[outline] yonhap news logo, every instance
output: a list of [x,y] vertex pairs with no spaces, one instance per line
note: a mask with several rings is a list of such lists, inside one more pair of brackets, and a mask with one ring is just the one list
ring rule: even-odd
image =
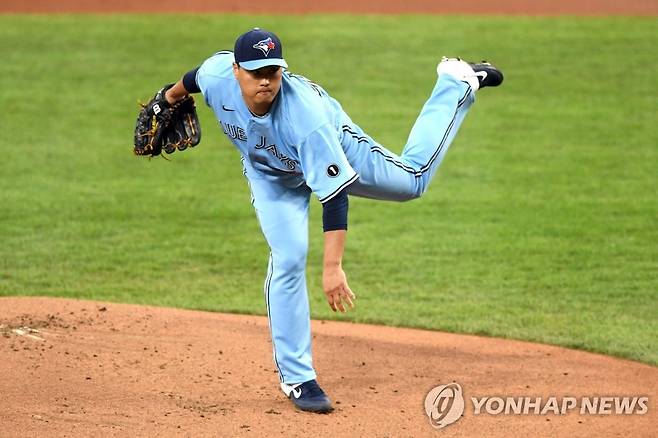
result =
[[547,397],[491,397],[471,398],[474,409],[473,414],[506,415],[546,415],[550,414],[563,415],[573,412],[583,415],[645,415],[648,411],[648,397],[611,397],[557,397],[553,396]]
[[[472,416],[485,415],[564,415],[572,413],[578,415],[645,415],[649,409],[648,396],[585,396],[581,397],[561,396],[538,397],[534,396],[483,396],[481,397],[470,397]],[[459,383],[454,382],[449,384],[437,386],[431,389],[426,396],[424,405],[426,414],[432,427],[440,429],[456,422],[464,415],[466,404],[462,388]]]
[[427,395],[425,399],[425,411],[429,418],[430,424],[435,428],[440,429],[449,425],[457,421],[462,415],[464,411],[464,400],[461,387],[457,382],[433,388]]

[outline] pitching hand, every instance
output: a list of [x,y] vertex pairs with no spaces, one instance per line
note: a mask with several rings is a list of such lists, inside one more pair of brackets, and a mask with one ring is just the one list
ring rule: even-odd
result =
[[334,312],[339,311],[345,313],[348,309],[346,305],[349,305],[349,308],[354,308],[355,295],[352,291],[347,283],[346,276],[342,268],[337,266],[338,267],[325,268],[323,274],[323,288],[329,305]]

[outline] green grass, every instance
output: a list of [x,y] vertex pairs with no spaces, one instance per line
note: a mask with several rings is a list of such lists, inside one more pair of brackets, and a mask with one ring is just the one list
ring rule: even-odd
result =
[[495,60],[507,74],[503,88],[482,91],[426,197],[403,205],[352,198],[345,268],[359,301],[356,312],[335,316],[326,306],[321,288],[322,235],[319,205],[313,202],[308,276],[313,316],[524,339],[602,352],[658,365],[658,129],[657,87],[658,21],[649,19],[508,18],[299,16],[295,17],[197,16],[114,16],[0,16],[0,101],[3,109],[0,115],[0,295],[46,295],[264,314],[262,287],[268,252],[254,216],[236,150],[224,139],[209,109],[199,105],[204,137],[196,151],[174,154],[171,161],[138,159],[130,154],[138,99],[145,100],[163,84],[172,81],[219,49],[231,48],[235,36],[254,25],[272,28],[282,37],[291,71],[309,76],[338,98],[354,120],[390,149],[400,152],[411,126],[435,79],[435,64],[442,54]]

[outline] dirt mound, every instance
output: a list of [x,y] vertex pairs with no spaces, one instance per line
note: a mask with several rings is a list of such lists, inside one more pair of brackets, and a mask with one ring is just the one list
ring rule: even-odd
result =
[[[588,353],[529,343],[425,331],[323,321],[313,321],[315,365],[319,372],[319,380],[334,402],[336,410],[327,416],[297,412],[278,388],[278,379],[272,359],[266,318],[140,306],[46,298],[0,298],[0,422],[3,436],[91,436],[114,435],[147,436],[306,436],[438,436],[430,424],[423,405],[427,394],[433,387],[455,381],[463,387],[466,409],[462,418],[439,433],[460,436],[569,436],[649,435],[658,429],[655,401],[658,394],[658,369],[638,363]],[[581,415],[576,409],[565,415],[550,413],[543,415],[475,415],[470,398],[486,396],[523,396],[540,397],[649,396],[648,411],[645,415]]]

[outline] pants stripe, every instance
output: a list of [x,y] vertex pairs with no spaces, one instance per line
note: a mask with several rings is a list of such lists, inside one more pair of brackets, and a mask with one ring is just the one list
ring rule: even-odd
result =
[[280,366],[279,366],[276,354],[276,350],[273,331],[272,332],[272,327],[270,309],[270,291],[271,281],[273,274],[273,263],[272,254],[270,251],[270,257],[268,265],[268,271],[265,283],[265,288],[266,304],[268,315],[268,322],[270,329],[272,343],[273,349],[274,361],[278,371],[281,382],[284,382],[283,374]]
[[454,125],[455,120],[458,112],[461,107],[465,102],[471,91],[471,87],[469,85],[464,96],[459,100],[457,107],[449,125],[445,132],[437,150],[435,152],[426,165],[421,168],[421,172],[424,172],[428,170],[433,162],[440,153],[445,145],[448,137]]
[[[471,87],[469,86],[464,95],[459,101],[457,107],[441,141],[427,163],[419,169],[416,169],[402,162],[396,158],[386,153],[380,146],[374,145],[371,146],[371,152],[380,154],[389,162],[409,173],[413,174],[417,178],[421,177],[423,173],[430,169],[431,165],[440,154],[451,131],[455,121],[458,111],[466,101],[471,91]],[[370,143],[365,136],[360,136],[347,125],[342,126],[342,131],[350,134],[352,138],[356,139],[359,143],[364,142]]]

